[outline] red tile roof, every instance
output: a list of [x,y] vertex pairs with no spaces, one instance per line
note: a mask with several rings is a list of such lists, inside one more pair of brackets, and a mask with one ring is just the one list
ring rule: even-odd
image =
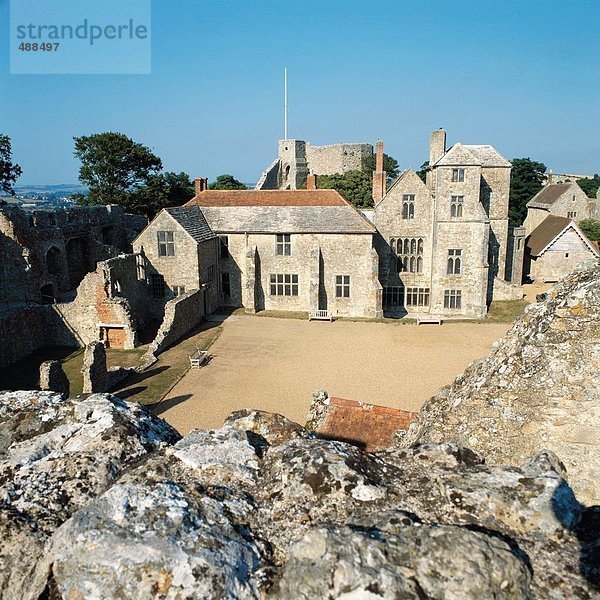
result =
[[406,430],[412,421],[417,418],[417,413],[398,409],[334,397],[330,397],[326,414],[317,432],[320,436],[332,439],[349,442],[360,446],[369,451],[391,445],[394,432],[398,430]]
[[188,202],[185,206],[195,205],[220,207],[241,206],[347,206],[346,202],[337,191],[329,189],[321,190],[207,190],[198,194]]

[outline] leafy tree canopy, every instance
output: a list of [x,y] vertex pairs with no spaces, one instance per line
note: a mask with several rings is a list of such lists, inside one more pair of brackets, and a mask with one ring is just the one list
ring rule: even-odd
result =
[[179,206],[185,203],[195,195],[194,185],[188,175],[184,173],[165,172],[150,176],[147,184],[137,187],[131,195],[130,204],[130,209],[134,212],[144,214],[150,218],[152,217],[163,208],[170,206]]
[[578,223],[580,228],[590,241],[600,241],[600,221],[592,219],[585,219]]
[[344,198],[354,206],[358,208],[368,208],[373,206],[372,195],[372,174],[364,171],[352,170],[344,174],[322,175],[317,175],[317,187],[321,189],[335,189]]
[[17,164],[13,164],[12,159],[12,150],[10,137],[6,135],[0,134],[0,191],[14,196],[14,184],[21,175],[22,171],[21,167]]
[[421,179],[424,183],[426,183],[426,179],[427,173],[430,169],[429,168],[429,161],[425,161],[421,166],[419,170],[416,173]]
[[[383,158],[383,167],[388,179],[397,179],[399,172],[399,166],[397,160],[390,156],[384,153]],[[375,171],[376,165],[376,155],[374,154],[362,160],[362,170],[370,175]]]
[[232,175],[228,174],[222,174],[217,177],[216,180],[209,185],[209,189],[214,190],[246,190],[247,186],[233,177]]
[[[79,158],[82,164],[79,173],[79,180],[88,186],[89,192],[85,200],[85,204],[107,204],[116,203],[131,211],[140,210],[139,200],[140,186],[157,185],[153,178],[162,169],[162,162],[149,148],[132,140],[124,134],[109,132],[75,138],[75,156]],[[149,216],[154,212],[149,208],[140,211]]]
[[600,176],[596,173],[592,179],[585,178],[576,180],[578,184],[588,197],[595,198],[599,188],[600,188]]
[[517,225],[522,225],[527,213],[526,204],[536,194],[540,191],[543,186],[544,178],[546,167],[543,163],[534,161],[529,158],[516,158],[511,161],[513,167],[511,173],[509,203],[509,218],[511,222]]

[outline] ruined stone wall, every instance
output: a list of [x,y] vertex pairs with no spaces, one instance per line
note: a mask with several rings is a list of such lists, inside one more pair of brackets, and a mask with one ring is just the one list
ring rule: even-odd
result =
[[77,337],[63,322],[52,306],[33,305],[12,312],[4,316],[0,321],[0,368],[6,367],[28,356],[37,350],[47,346],[64,346],[77,348],[81,345]]
[[281,171],[281,162],[279,158],[276,158],[262,174],[254,189],[259,190],[266,189],[264,190],[278,189],[279,187]]
[[203,300],[204,290],[196,290],[175,298],[166,303],[165,308],[163,321],[155,338],[149,347],[146,357],[155,356],[162,352],[175,343],[200,323],[201,323],[205,316],[203,310],[204,301]]
[[321,146],[314,146],[307,142],[306,145],[306,157],[308,164],[309,173],[320,175],[329,175],[339,173],[345,173],[351,170],[362,170],[363,160],[373,155],[373,145],[366,143],[345,143]]

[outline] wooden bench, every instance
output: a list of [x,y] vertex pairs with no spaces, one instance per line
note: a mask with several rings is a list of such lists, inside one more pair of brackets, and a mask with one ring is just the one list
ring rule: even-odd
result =
[[332,315],[329,310],[314,310],[309,312],[309,320],[326,320],[331,322],[333,320]]
[[197,349],[194,353],[190,355],[189,360],[190,358],[190,368],[200,368],[207,360],[209,355],[207,351]]
[[436,324],[441,325],[443,320],[439,317],[427,316],[429,317],[417,317],[417,325],[426,324]]

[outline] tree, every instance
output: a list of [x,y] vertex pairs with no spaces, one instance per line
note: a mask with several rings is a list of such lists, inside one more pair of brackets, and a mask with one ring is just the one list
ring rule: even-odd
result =
[[22,173],[21,167],[17,164],[13,164],[12,159],[12,150],[10,137],[6,135],[0,134],[0,191],[14,196],[15,194],[13,185]]
[[585,178],[579,179],[578,178],[577,183],[589,198],[595,198],[599,188],[600,188],[600,176],[596,173],[592,179]]
[[241,182],[235,179],[232,175],[228,174],[222,174],[217,177],[216,180],[209,185],[209,189],[214,190],[246,190],[247,186]]
[[[399,168],[397,160],[390,156],[384,153],[383,158],[383,169],[386,173],[388,179],[394,179],[398,177],[399,172]],[[376,168],[376,155],[374,154],[362,160],[362,171],[367,173],[370,175]]]
[[321,175],[317,175],[317,187],[320,189],[335,189],[344,198],[354,206],[358,208],[368,208],[373,206],[372,193],[372,174],[364,171],[352,170],[343,174]]
[[129,204],[129,210],[143,214],[151,218],[163,208],[170,206],[180,206],[189,200],[195,195],[194,184],[186,173],[165,172],[149,176],[148,181],[145,185],[138,186],[131,194]]
[[543,163],[534,161],[529,158],[516,158],[511,161],[512,167],[510,182],[509,209],[509,220],[516,225],[521,225],[525,219],[527,211],[526,206],[527,202],[542,189],[546,167]]
[[593,219],[585,219],[578,223],[580,228],[589,240],[594,241],[600,241],[600,221]]
[[421,166],[419,170],[416,173],[421,179],[425,184],[428,171],[430,170],[429,165],[429,161],[425,161]]
[[[84,201],[87,204],[119,204],[128,210],[139,209],[140,193],[139,188],[142,186],[155,185],[151,178],[162,169],[162,162],[149,148],[132,140],[124,134],[109,132],[75,138],[75,154],[82,162],[79,173],[79,180],[88,186],[89,191]],[[145,215],[151,211],[144,210]]]

